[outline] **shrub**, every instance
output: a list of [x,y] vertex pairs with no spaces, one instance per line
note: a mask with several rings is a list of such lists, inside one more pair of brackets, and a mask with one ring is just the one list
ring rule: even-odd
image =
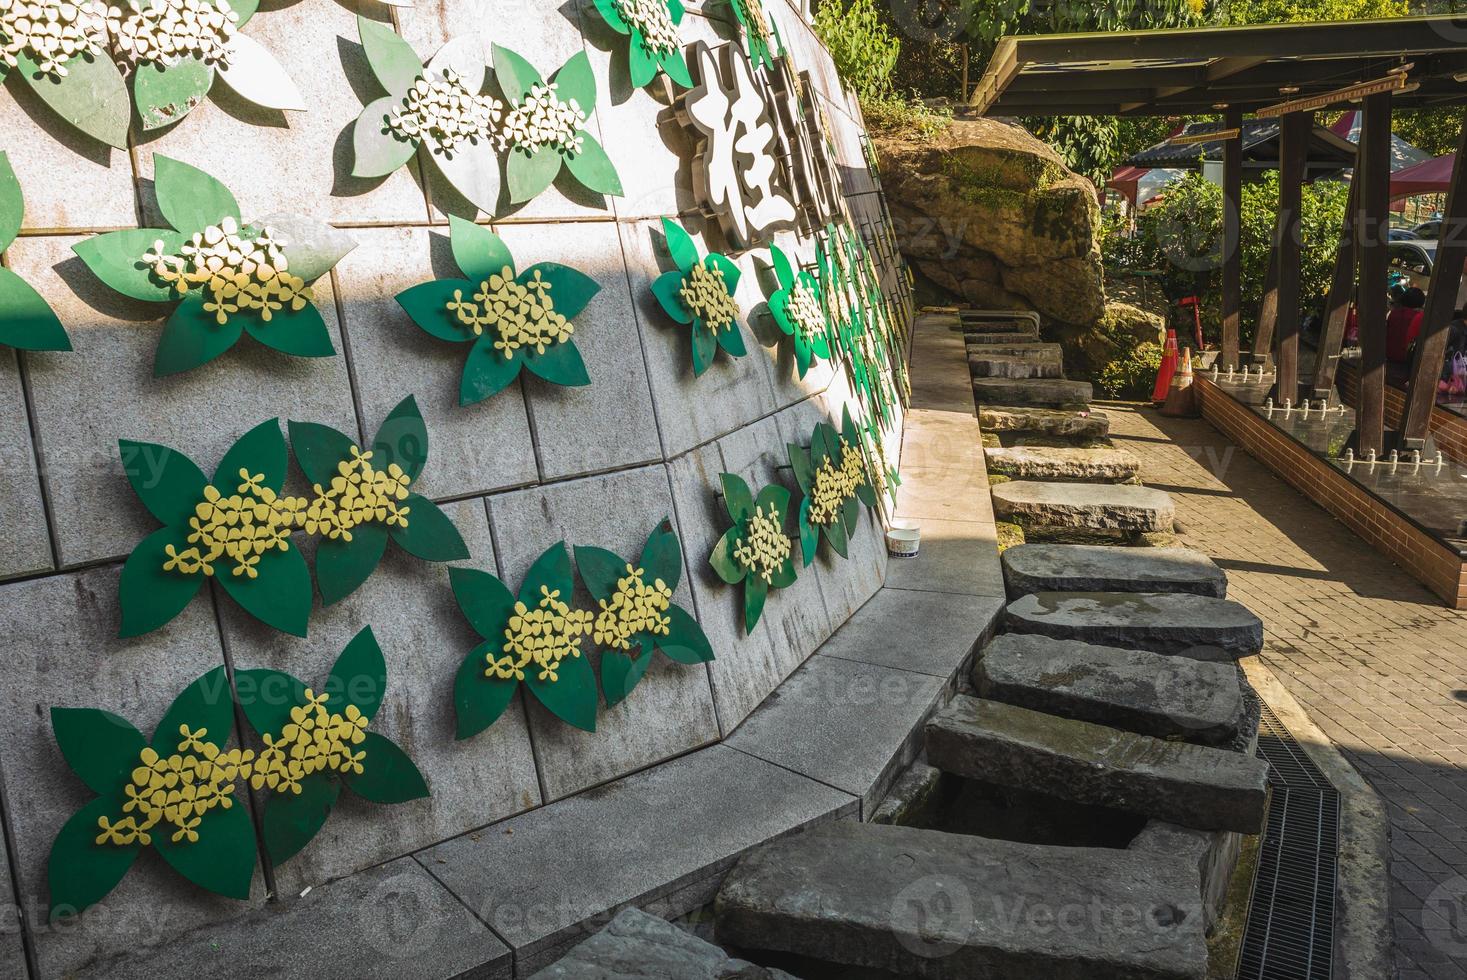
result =
[[825,0],[819,7],[813,24],[815,33],[826,46],[842,78],[855,89],[864,104],[867,100],[891,94],[890,79],[901,49],[900,41],[890,30],[878,10],[874,0],[851,0],[848,6],[839,0]]
[[1107,397],[1115,399],[1144,399],[1150,396],[1161,362],[1162,348],[1154,343],[1144,342],[1104,365],[1096,379],[1096,384]]

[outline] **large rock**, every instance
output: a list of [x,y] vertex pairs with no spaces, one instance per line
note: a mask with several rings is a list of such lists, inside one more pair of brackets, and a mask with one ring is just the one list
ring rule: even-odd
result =
[[1098,237],[1099,209],[1093,184],[1067,169],[1055,151],[1017,125],[990,118],[955,119],[945,132],[926,142],[896,132],[875,137],[886,195],[895,218],[909,230],[902,240],[903,253],[929,280],[980,308],[1020,308],[1036,310],[1052,322],[1083,326],[1095,323],[1105,311]]
[[662,919],[632,907],[617,914],[605,928],[577,946],[558,962],[532,975],[531,980],[720,980],[734,976],[744,980],[795,980],[789,974],[732,958],[720,948],[689,933]]
[[1122,482],[1136,478],[1141,464],[1136,456],[1124,449],[1032,446],[991,447],[984,450],[989,471],[1022,480],[1059,481]]
[[974,671],[974,683],[984,698],[1161,738],[1174,738],[1206,745],[1224,745],[1236,739],[1245,710],[1237,668],[1229,663],[1210,662],[1024,634],[1004,634],[988,645]]
[[1049,544],[1037,543],[1008,548],[1001,557],[1008,592],[1011,597],[1042,591],[1077,592],[1175,592],[1225,598],[1227,587],[1226,573],[1205,554],[1188,548],[1147,548],[1118,546]]
[[1165,492],[1139,486],[1015,481],[994,486],[991,491],[996,515],[1001,519],[1032,527],[1056,527],[1143,532],[1169,532],[1174,527],[1174,507],[1171,497]]
[[1010,380],[991,378],[975,378],[973,382],[974,396],[979,405],[1034,405],[1048,407],[1078,407],[1088,405],[1092,397],[1092,385],[1087,382],[1053,379]]
[[959,695],[926,726],[928,763],[947,772],[1001,786],[1038,792],[1069,801],[1111,807],[1202,830],[1232,830],[1251,834],[1261,831],[1267,798],[1267,763],[1251,755],[1177,741],[1168,741],[1006,704]]
[[[1165,342],[1166,321],[1162,316],[1127,303],[1110,302],[1105,305],[1103,315],[1094,322],[1080,326],[1060,324],[1053,329],[1054,337],[1064,345],[1066,359],[1072,370],[1084,375],[1099,376],[1107,364],[1133,356],[1145,345],[1156,348]],[[1187,343],[1185,336],[1180,338],[1181,343]]]
[[1109,433],[1108,415],[1100,411],[1057,410],[1031,406],[988,405],[979,407],[979,422],[981,430],[995,432],[1030,432],[1044,435],[1073,437],[1078,439],[1103,438]]
[[1006,606],[1005,619],[1008,630],[1099,644],[1205,659],[1233,658],[1258,654],[1263,648],[1263,625],[1257,616],[1235,601],[1188,594],[1099,592],[1041,592],[1024,596]]
[[1145,850],[1049,847],[913,828],[842,822],[773,842],[747,855],[727,876],[715,905],[718,940],[735,946],[792,953],[852,968],[884,970],[886,975],[933,980],[996,978],[1015,980],[1202,980],[1207,960],[1196,867],[1189,861]]

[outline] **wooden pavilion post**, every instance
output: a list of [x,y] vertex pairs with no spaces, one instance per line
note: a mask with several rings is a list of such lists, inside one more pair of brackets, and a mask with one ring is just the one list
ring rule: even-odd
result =
[[1428,433],[1429,417],[1434,404],[1438,377],[1443,365],[1449,323],[1452,318],[1467,256],[1467,114],[1464,114],[1463,124],[1445,206],[1421,333],[1418,338],[1402,431],[1403,448],[1422,450]]
[[[1221,289],[1222,295],[1222,367],[1232,370],[1239,366],[1239,355],[1241,315],[1241,204],[1242,182],[1242,141],[1241,137],[1224,141],[1223,156],[1223,179],[1224,233]],[[1241,109],[1229,107],[1225,112],[1224,129],[1241,129],[1243,116]]]
[[1277,228],[1275,228],[1261,302],[1257,320],[1251,354],[1253,362],[1266,364],[1270,360],[1278,311],[1278,253]]
[[1332,399],[1336,372],[1343,343],[1351,303],[1355,292],[1357,257],[1355,222],[1361,184],[1360,152],[1357,146],[1356,164],[1351,182],[1331,284],[1325,306],[1324,317],[1317,352],[1317,359],[1311,397],[1327,400]]
[[1300,293],[1300,272],[1302,245],[1300,231],[1302,196],[1308,140],[1313,128],[1313,112],[1292,112],[1283,116],[1280,122],[1280,197],[1276,236],[1277,273],[1277,299],[1276,318],[1278,338],[1274,399],[1277,404],[1291,405],[1298,401],[1298,355],[1301,312]]
[[1360,255],[1360,277],[1358,307],[1362,354],[1360,393],[1356,416],[1359,453],[1381,455],[1384,449],[1384,400],[1386,361],[1386,285],[1389,255],[1389,202],[1392,96],[1388,92],[1366,96],[1363,101],[1363,121],[1359,148],[1363,177],[1356,220],[1357,248]]

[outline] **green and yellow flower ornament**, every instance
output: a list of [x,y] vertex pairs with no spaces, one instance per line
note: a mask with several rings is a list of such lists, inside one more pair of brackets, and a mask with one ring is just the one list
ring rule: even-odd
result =
[[92,236],[72,248],[99,280],[123,295],[146,302],[177,303],[162,332],[155,357],[154,374],[160,377],[190,370],[215,359],[229,349],[246,333],[268,347],[289,355],[317,358],[336,354],[323,316],[314,304],[312,285],[356,245],[349,236],[297,215],[276,214],[245,224],[234,196],[223,184],[197,168],[158,154],[154,158],[156,203],[170,227],[115,231]]
[[774,69],[774,59],[785,54],[783,43],[777,27],[770,19],[762,0],[729,0],[745,39],[745,49],[755,68],[762,66],[770,70]]
[[241,710],[258,737],[259,750],[232,745],[236,705],[223,666],[212,669],[184,689],[168,708],[149,741],[127,720],[100,709],[52,707],[50,717],[57,744],[70,769],[97,796],[74,814],[59,829],[47,859],[50,921],[79,913],[110,894],[149,845],[181,876],[209,892],[240,900],[248,899],[258,856],[256,836],[242,785],[266,795],[262,825],[266,854],[277,867],[299,852],[321,828],[344,786],[363,799],[380,803],[402,802],[429,795],[416,764],[393,742],[368,728],[384,697],[387,677],[385,660],[369,628],[362,630],[342,652],[318,693],[290,675],[272,670],[241,670],[235,676]]
[[125,150],[133,107],[144,132],[172,126],[204,102],[218,79],[246,101],[267,109],[300,111],[308,107],[298,88],[273,53],[242,31],[256,11],[260,0],[114,0],[79,0],[39,2],[9,2],[0,9],[0,81],[13,74],[65,123],[105,144]]
[[460,381],[459,405],[474,404],[508,388],[524,369],[552,384],[581,387],[592,382],[574,340],[575,320],[600,288],[587,274],[555,262],[540,262],[517,273],[514,259],[502,239],[488,228],[451,216],[451,242],[454,258],[465,278],[435,280],[415,286],[397,295],[397,300],[414,323],[426,333],[440,340],[470,344]]
[[[72,349],[69,339],[61,323],[45,299],[18,274],[9,268],[0,266],[0,345],[24,350],[47,351],[68,351]],[[0,254],[11,247],[23,225],[24,201],[21,187],[5,152],[0,150]]]
[[478,734],[500,717],[521,684],[549,711],[568,724],[592,733],[595,729],[598,700],[595,674],[582,643],[593,630],[594,616],[588,611],[574,608],[573,576],[566,544],[560,541],[541,554],[525,575],[517,596],[494,574],[459,566],[450,569],[451,586],[461,610],[482,641],[469,652],[456,675],[454,694],[457,739],[465,739]]
[[613,30],[628,37],[629,75],[632,87],[640,88],[650,83],[660,71],[680,88],[691,89],[693,84],[683,53],[683,45],[678,28],[686,11],[681,0],[595,0],[595,5],[602,18]]
[[638,559],[634,563],[600,547],[577,546],[574,550],[576,568],[584,585],[599,607],[591,624],[592,638],[601,649],[601,686],[608,707],[618,704],[628,696],[644,676],[656,649],[679,664],[692,665],[712,661],[715,653],[695,617],[671,600],[680,580],[682,558],[680,541],[666,518],[652,530]]
[[733,523],[716,544],[708,560],[716,573],[728,585],[743,584],[744,633],[752,633],[762,614],[769,591],[794,584],[797,574],[793,553],[793,542],[785,530],[790,508],[790,492],[776,483],[766,487],[755,497],[746,482],[736,474],[722,473],[720,477],[724,507]]
[[843,432],[826,422],[816,423],[808,448],[787,443],[789,460],[803,496],[799,512],[799,526],[805,567],[812,563],[822,537],[843,558],[848,556],[848,541],[859,525],[859,503],[873,508],[878,501],[871,483],[860,438],[847,409],[843,422]]
[[576,53],[546,82],[535,67],[514,51],[495,44],[492,49],[495,75],[508,103],[501,129],[506,156],[505,171],[511,205],[528,202],[549,187],[564,168],[588,190],[617,197],[624,193],[618,174],[603,147],[586,128],[596,106],[596,84],[590,62],[584,50]]
[[732,357],[743,357],[747,352],[739,324],[742,312],[734,296],[741,274],[737,265],[724,255],[713,252],[701,257],[691,236],[676,222],[663,217],[662,224],[669,253],[677,269],[661,274],[652,284],[652,291],[665,313],[676,322],[691,326],[692,358],[695,377],[700,376],[709,368],[719,348]]
[[793,339],[798,376],[803,379],[813,364],[830,358],[829,329],[819,278],[805,269],[796,270],[784,252],[776,246],[770,246],[770,253],[779,288],[768,297],[769,310],[781,332]]

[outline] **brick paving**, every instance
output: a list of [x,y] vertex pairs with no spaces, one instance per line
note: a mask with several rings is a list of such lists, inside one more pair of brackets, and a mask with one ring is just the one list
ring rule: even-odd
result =
[[1201,420],[1167,419],[1147,408],[1108,404],[1113,439],[1141,457],[1144,483],[1173,493],[1183,543],[1211,555],[1230,575],[1230,596],[1251,607],[1266,623],[1264,661],[1385,801],[1392,822],[1391,893],[1397,975],[1404,980],[1428,977],[1467,980],[1467,611],[1446,610],[1435,596]]

